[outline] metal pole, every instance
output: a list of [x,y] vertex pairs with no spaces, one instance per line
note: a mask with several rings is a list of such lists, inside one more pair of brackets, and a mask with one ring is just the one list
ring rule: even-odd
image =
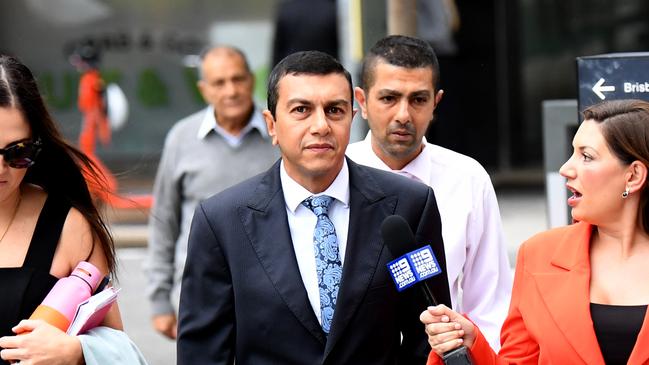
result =
[[391,35],[395,34],[411,36],[417,36],[416,0],[387,0],[387,16],[388,34]]
[[508,23],[507,4],[507,0],[496,0],[494,4],[495,12],[495,64],[497,79],[495,84],[497,97],[496,109],[498,137],[498,167],[501,172],[509,172],[511,169],[511,133],[510,112],[509,105],[510,101],[509,94],[509,66],[507,28]]

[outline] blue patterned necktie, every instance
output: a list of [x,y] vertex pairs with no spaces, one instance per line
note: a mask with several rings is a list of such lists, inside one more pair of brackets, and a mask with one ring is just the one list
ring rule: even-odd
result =
[[334,198],[324,195],[319,196],[312,196],[304,200],[302,204],[313,212],[318,217],[313,236],[316,266],[320,296],[321,318],[323,331],[327,334],[329,333],[337,299],[338,291],[342,273],[342,266],[339,254],[339,248],[334,225],[328,216],[328,207]]

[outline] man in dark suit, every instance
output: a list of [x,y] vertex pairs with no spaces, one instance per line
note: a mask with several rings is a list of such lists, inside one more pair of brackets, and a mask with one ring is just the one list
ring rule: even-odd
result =
[[444,273],[430,279],[434,294],[441,303],[450,304],[440,219],[433,191],[427,186],[396,175],[355,164],[344,157],[353,114],[351,76],[332,56],[315,50],[290,54],[272,70],[268,88],[268,110],[263,112],[273,143],[279,147],[282,157],[270,170],[222,192],[200,204],[195,213],[189,239],[189,247],[181,291],[178,348],[178,364],[234,364],[240,365],[291,364],[424,364],[430,349],[418,318],[426,304],[416,291],[397,292],[385,267],[393,258],[380,237],[380,225],[388,215],[402,215],[412,228],[418,243],[431,245]]

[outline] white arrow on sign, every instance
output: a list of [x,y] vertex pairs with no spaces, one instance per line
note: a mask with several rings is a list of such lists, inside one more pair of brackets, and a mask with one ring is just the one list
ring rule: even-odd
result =
[[600,78],[598,82],[594,85],[592,89],[595,94],[602,100],[606,99],[605,98],[605,94],[604,96],[603,92],[610,92],[615,91],[615,86],[603,86],[605,80],[604,78]]

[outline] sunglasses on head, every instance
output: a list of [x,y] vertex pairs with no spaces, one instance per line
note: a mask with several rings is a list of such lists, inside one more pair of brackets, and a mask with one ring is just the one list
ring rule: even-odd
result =
[[0,153],[3,157],[5,162],[12,168],[27,168],[34,165],[36,156],[37,156],[41,149],[42,144],[39,138],[32,141],[17,141],[9,144],[7,147],[0,149]]

